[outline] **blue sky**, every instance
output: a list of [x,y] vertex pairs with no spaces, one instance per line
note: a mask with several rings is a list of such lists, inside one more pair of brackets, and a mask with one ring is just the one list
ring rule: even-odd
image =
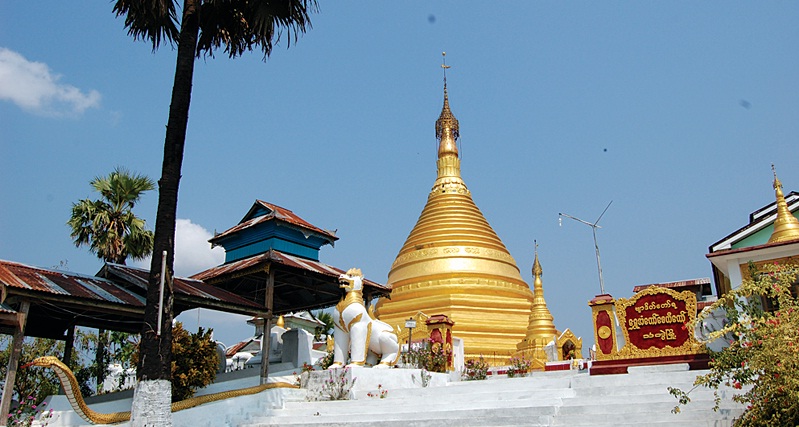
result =
[[[288,50],[284,39],[265,63],[258,52],[230,61],[223,53],[197,62],[179,201],[179,274],[192,274],[219,261],[203,242],[213,233],[234,226],[257,198],[289,208],[319,227],[338,230],[339,242],[322,250],[321,261],[343,268],[359,266],[370,279],[383,282],[396,255],[419,215],[435,177],[435,122],[442,105],[441,51],[447,51],[450,104],[461,125],[462,173],[475,201],[508,248],[530,284],[534,239],[538,240],[546,299],[559,329],[569,328],[592,343],[588,302],[599,290],[591,228],[567,219],[558,227],[558,211],[591,221],[613,200],[598,232],[606,291],[618,297],[630,297],[634,285],[711,276],[707,247],[746,223],[749,213],[774,200],[770,163],[775,163],[786,191],[799,189],[799,173],[793,165],[799,148],[799,2],[453,2],[322,2],[312,29]],[[102,265],[87,249],[72,246],[67,225],[71,203],[94,195],[87,182],[119,165],[158,179],[176,53],[168,45],[153,53],[149,44],[131,40],[108,2],[0,2],[0,258],[47,268],[65,261],[72,272],[95,273]],[[229,344],[252,333],[240,318],[223,319],[203,310],[199,322],[217,329],[217,337]],[[136,212],[154,225],[157,197],[154,191],[144,197]],[[189,327],[196,325],[196,312],[183,317]]]

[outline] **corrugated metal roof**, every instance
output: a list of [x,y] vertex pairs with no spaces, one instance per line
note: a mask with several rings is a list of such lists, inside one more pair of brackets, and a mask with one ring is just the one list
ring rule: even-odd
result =
[[303,219],[288,209],[257,199],[254,205],[247,214],[247,216],[259,205],[270,210],[270,214],[260,216],[247,220],[243,220],[237,225],[221,233],[214,236],[209,242],[214,242],[221,238],[263,222],[275,219],[313,231],[327,237],[333,241],[338,239],[334,233],[317,227]]
[[[264,253],[209,269],[191,276],[193,279],[202,280],[206,280],[238,272],[245,271],[250,268],[265,262],[272,262],[290,267],[328,276],[336,279],[347,271],[323,263],[298,257],[275,250],[271,250]],[[364,285],[368,285],[379,289],[390,290],[390,287],[364,278]]]
[[140,307],[145,305],[144,298],[108,280],[99,277],[83,275],[66,271],[43,269],[9,261],[0,260],[0,283],[11,288],[68,296]]
[[[251,307],[254,309],[262,310],[263,306],[239,296],[231,292],[205,283],[200,280],[189,278],[175,277],[173,280],[173,288],[176,295],[183,295],[221,302]],[[149,270],[119,264],[107,263],[103,269],[142,289],[146,289],[148,285],[149,275]]]
[[698,279],[693,279],[680,281],[661,283],[642,285],[638,285],[633,288],[633,292],[639,292],[642,290],[652,286],[656,286],[665,288],[676,289],[694,286],[710,285],[710,278],[700,278]]
[[3,303],[1,304],[0,305],[0,313],[11,314],[15,314],[18,312],[9,306],[4,303]]

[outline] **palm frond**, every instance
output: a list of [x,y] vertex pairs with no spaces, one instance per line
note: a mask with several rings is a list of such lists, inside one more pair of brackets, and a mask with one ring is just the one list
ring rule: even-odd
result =
[[167,41],[174,45],[179,36],[178,21],[175,3],[171,0],[117,0],[114,4],[113,11],[117,17],[125,15],[125,26],[128,30],[128,34],[136,40],[149,40],[152,44],[154,52],[161,45],[162,41]]
[[270,54],[274,45],[278,43],[284,31],[289,34],[288,45],[297,40],[299,36],[311,28],[310,13],[318,11],[317,0],[206,0],[202,5],[200,12],[200,34],[197,47],[197,56],[204,55],[213,56],[214,50],[224,47],[224,51],[231,59],[257,47],[263,51],[265,60]]

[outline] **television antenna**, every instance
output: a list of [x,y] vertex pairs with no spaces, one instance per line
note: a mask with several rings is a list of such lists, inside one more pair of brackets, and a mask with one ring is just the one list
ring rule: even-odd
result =
[[600,253],[597,241],[596,232],[597,228],[603,228],[597,225],[612,203],[612,199],[609,203],[597,219],[597,220],[592,223],[572,216],[564,213],[559,213],[559,226],[562,226],[562,217],[569,218],[589,226],[592,228],[594,242],[596,254],[597,263],[601,294],[605,294],[600,257]]

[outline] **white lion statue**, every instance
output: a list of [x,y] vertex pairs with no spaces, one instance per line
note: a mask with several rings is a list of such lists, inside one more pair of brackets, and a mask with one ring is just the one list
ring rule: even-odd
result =
[[352,268],[339,277],[340,288],[345,290],[346,294],[336,306],[332,314],[334,321],[334,360],[329,369],[333,369],[343,366],[348,361],[348,354],[351,361],[348,366],[363,366],[367,364],[372,365],[376,368],[390,368],[397,362],[400,353],[399,349],[398,338],[387,323],[375,319],[365,306],[362,292],[363,282],[363,275],[360,269]]

